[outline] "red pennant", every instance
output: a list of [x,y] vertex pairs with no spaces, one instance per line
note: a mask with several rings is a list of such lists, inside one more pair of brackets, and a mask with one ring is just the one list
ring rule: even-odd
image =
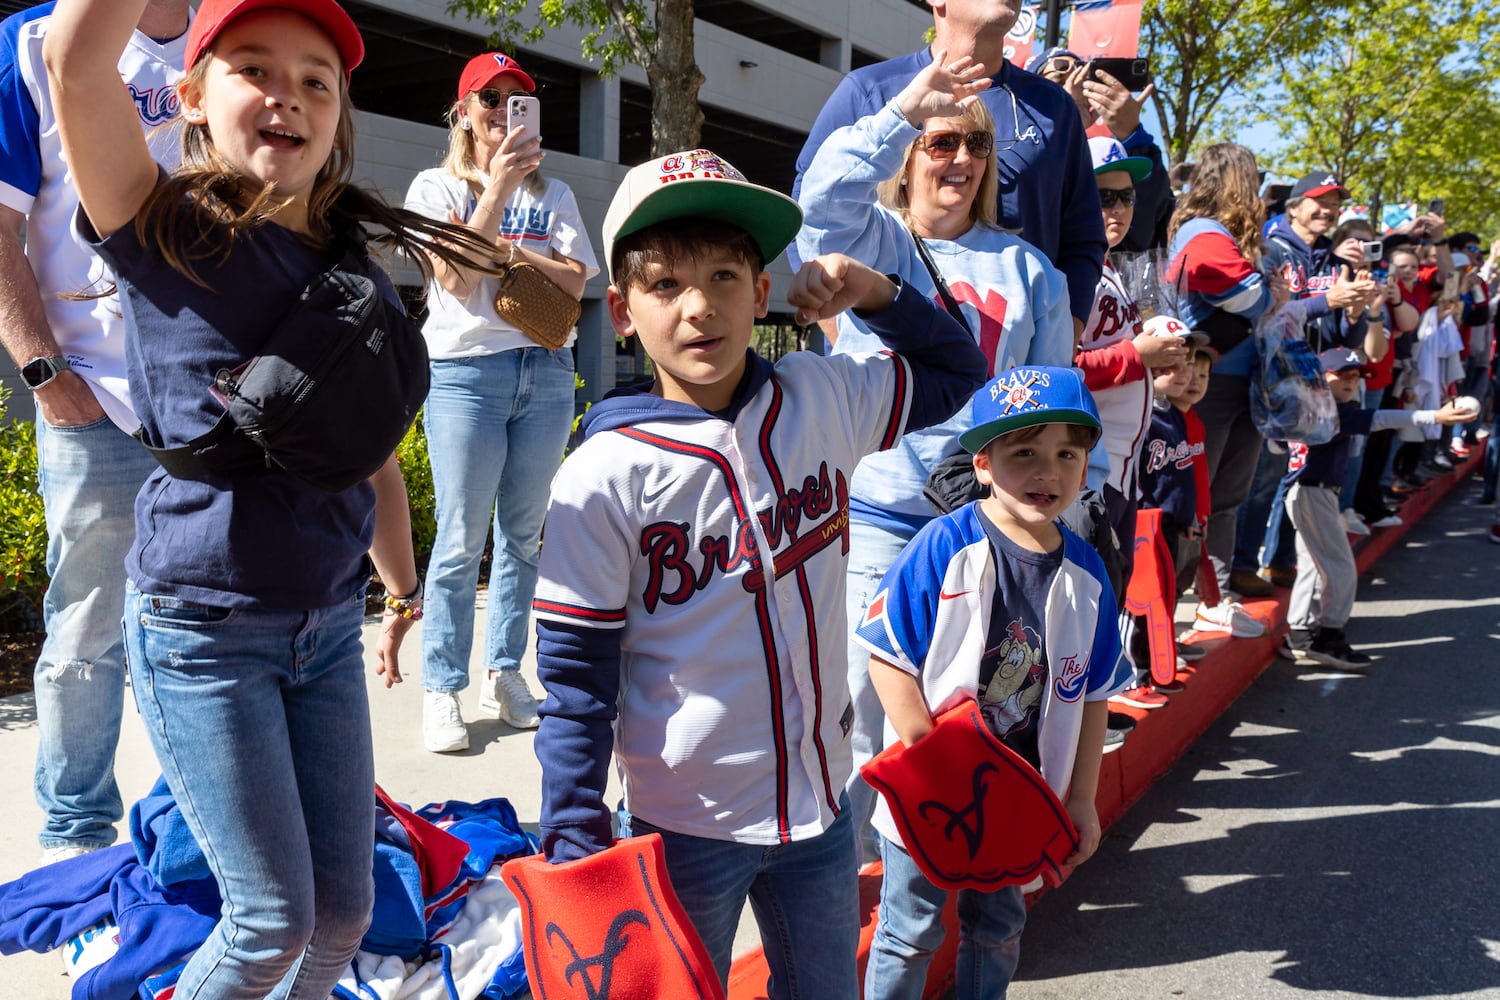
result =
[[861,775],[886,798],[904,846],[933,885],[950,890],[969,888],[991,891],[1010,885],[1025,885],[1047,872],[1060,879],[1062,864],[1078,847],[1078,837],[1066,810],[1039,773],[988,729],[974,700],[967,700],[937,717],[934,730],[908,748],[898,741],[861,768]]
[[1142,7],[1141,0],[1081,0],[1073,6],[1067,48],[1085,61],[1097,56],[1125,57],[1132,58],[1138,56],[1139,34]]
[[617,841],[611,848],[579,860],[550,866],[541,854],[504,863],[501,875],[511,887],[521,907],[527,974],[536,1000],[656,1000],[667,997],[688,1000],[723,1000],[725,993],[712,961],[668,882],[661,837],[655,833]]
[[1125,607],[1131,614],[1145,617],[1150,651],[1150,674],[1155,683],[1164,685],[1172,682],[1176,675],[1176,644],[1174,622],[1175,594],[1175,562],[1171,547],[1162,530],[1162,511],[1158,509],[1141,509],[1137,511],[1133,567],[1126,591]]

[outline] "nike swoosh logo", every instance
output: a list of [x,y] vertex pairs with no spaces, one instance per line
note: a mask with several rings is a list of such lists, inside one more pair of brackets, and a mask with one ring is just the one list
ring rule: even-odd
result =
[[655,491],[643,491],[642,496],[643,505],[650,505],[655,503],[676,484],[668,482]]
[[967,591],[952,593],[940,591],[940,600],[952,600],[964,596],[973,592],[974,591]]

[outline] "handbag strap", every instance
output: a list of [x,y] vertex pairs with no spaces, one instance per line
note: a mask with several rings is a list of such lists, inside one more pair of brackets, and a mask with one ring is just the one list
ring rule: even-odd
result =
[[924,240],[914,232],[910,233],[916,246],[919,256],[934,282],[939,295],[950,315],[972,336],[973,330],[932,259]]

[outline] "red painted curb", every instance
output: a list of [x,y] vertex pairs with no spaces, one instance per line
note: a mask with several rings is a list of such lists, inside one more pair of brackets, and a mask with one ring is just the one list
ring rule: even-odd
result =
[[[1285,630],[1289,590],[1279,587],[1273,597],[1242,601],[1247,611],[1268,627],[1266,635],[1258,639],[1232,639],[1223,634],[1203,633],[1190,641],[1207,644],[1210,650],[1195,666],[1178,671],[1178,679],[1186,685],[1161,709],[1110,708],[1132,715],[1138,722],[1121,749],[1104,757],[1097,803],[1101,824],[1106,831],[1151,787],[1274,660],[1274,647]],[[1358,572],[1364,573],[1454,488],[1463,483],[1482,461],[1482,449],[1476,449],[1448,475],[1432,482],[1422,491],[1409,495],[1401,507],[1402,526],[1374,531],[1353,541]],[[765,1000],[768,970],[759,948],[737,958],[730,971],[728,997],[732,1000]],[[925,997],[939,998],[951,987],[957,939],[956,920],[951,902],[943,915],[949,932],[930,969]],[[880,865],[869,865],[860,875],[861,934],[858,964],[863,978],[879,897]],[[1027,898],[1030,906],[1045,890]]]

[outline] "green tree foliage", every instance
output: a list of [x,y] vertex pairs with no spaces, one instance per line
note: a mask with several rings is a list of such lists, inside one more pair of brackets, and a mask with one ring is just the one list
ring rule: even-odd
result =
[[639,0],[542,0],[537,4],[524,0],[451,0],[447,10],[491,26],[491,44],[506,47],[517,41],[534,43],[548,31],[569,24],[585,30],[581,48],[584,58],[599,63],[601,75],[614,75],[622,64],[634,64],[645,70],[652,94],[652,154],[661,155],[698,146],[703,118],[697,95],[705,80],[694,59],[694,0],[658,0],[652,5]]
[[1403,0],[1366,0],[1326,14],[1315,45],[1288,56],[1280,66],[1280,85],[1260,107],[1261,120],[1278,124],[1285,142],[1272,156],[1277,167],[1290,175],[1323,168],[1334,170],[1362,203],[1379,204],[1443,197],[1450,226],[1500,234],[1500,82],[1491,71],[1500,52],[1500,6],[1457,0],[1438,0],[1417,6]]
[[40,627],[42,598],[48,583],[45,560],[48,535],[37,479],[35,428],[32,422],[11,420],[3,410],[8,391],[0,389],[0,512],[4,513],[0,520],[0,632],[29,630]]
[[1321,20],[1349,0],[1146,0],[1142,14],[1140,51],[1151,57],[1155,91],[1151,101],[1164,130],[1170,159],[1179,163],[1208,133],[1224,130],[1232,115],[1225,97],[1252,98],[1266,68],[1315,44],[1325,31]]

